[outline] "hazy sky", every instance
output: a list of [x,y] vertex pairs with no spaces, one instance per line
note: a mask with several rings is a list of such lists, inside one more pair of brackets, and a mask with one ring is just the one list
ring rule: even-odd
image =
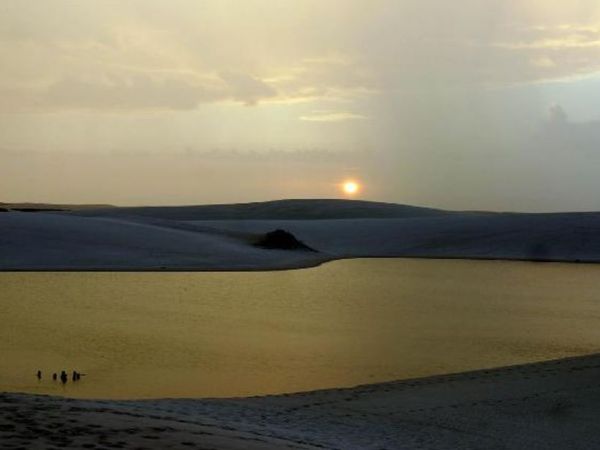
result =
[[134,204],[183,204],[248,201],[287,198],[341,197],[338,184],[349,177],[363,182],[360,198],[461,209],[530,210],[600,210],[600,3],[596,0],[29,0],[0,0],[0,201],[21,201]]

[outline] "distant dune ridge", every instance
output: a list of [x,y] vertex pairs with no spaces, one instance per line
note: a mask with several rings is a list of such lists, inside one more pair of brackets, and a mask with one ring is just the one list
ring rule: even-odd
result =
[[195,206],[143,207],[124,207],[107,211],[85,211],[91,215],[108,213],[112,215],[125,216],[139,216],[175,220],[307,220],[330,219],[373,218],[401,218],[423,216],[434,216],[449,213],[441,210],[388,203],[352,200],[326,199],[322,200],[298,199],[234,204],[202,205]]
[[[33,213],[10,211],[0,213],[0,270],[259,270],[307,267],[334,259],[358,257],[406,257],[504,259],[548,261],[600,262],[600,212],[535,214],[476,212],[455,212],[386,203],[343,200],[282,200],[269,202],[223,205],[167,207],[104,207],[96,208],[63,206],[71,211],[44,211]],[[275,229],[284,229],[316,252],[257,247],[253,244]]]
[[7,210],[18,210],[25,209],[34,211],[37,210],[74,210],[89,209],[110,208],[114,207],[112,205],[104,204],[59,204],[37,203],[0,203],[0,208]]

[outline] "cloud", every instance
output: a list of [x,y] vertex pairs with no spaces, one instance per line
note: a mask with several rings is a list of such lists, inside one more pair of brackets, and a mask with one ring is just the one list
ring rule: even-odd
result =
[[232,98],[245,104],[246,105],[254,105],[260,100],[275,97],[277,94],[276,90],[264,82],[247,74],[230,71],[224,71],[219,74],[220,78],[226,82],[230,89],[230,93]]
[[555,125],[562,125],[568,123],[568,117],[562,106],[557,104],[554,104],[549,108],[548,113],[548,123]]
[[506,72],[508,82],[531,82],[566,79],[595,73],[600,71],[600,26],[574,23],[552,25],[536,25],[520,26],[514,25],[509,26],[489,44],[489,51],[496,63],[505,65],[513,73]]
[[531,58],[530,62],[534,67],[543,68],[541,69],[548,68],[554,68],[557,66],[555,62],[550,57],[543,55],[542,56],[538,56]]
[[[576,76],[600,70],[600,26],[593,21],[600,18],[600,7],[578,0],[572,6],[549,7],[534,0],[477,1],[465,0],[444,4],[431,0],[375,1],[369,5],[357,0],[278,2],[277,6],[264,0],[250,0],[242,6],[239,2],[178,0],[171,6],[152,0],[141,2],[134,0],[112,3],[91,0],[85,7],[58,0],[49,7],[26,1],[4,5],[0,15],[0,57],[5,67],[0,75],[0,89],[23,97],[22,104],[106,110],[136,110],[161,108],[179,110],[191,109],[204,102],[238,102],[242,104],[315,102],[335,100],[354,101],[387,93],[428,89],[434,85],[441,88],[499,86]],[[586,10],[585,22],[575,13]],[[73,82],[73,93],[66,87]]]
[[366,116],[354,113],[341,111],[338,112],[334,111],[319,111],[306,115],[300,116],[300,120],[304,121],[315,122],[341,122],[357,120],[363,120],[367,118]]
[[570,120],[568,115],[561,105],[555,104],[549,108],[546,121],[538,140],[538,145],[539,149],[547,154],[550,151],[557,155],[593,157],[600,158],[600,152],[599,148],[600,140],[600,121],[595,120],[579,122],[575,122]]
[[74,80],[61,80],[49,86],[40,96],[39,105],[42,107],[64,109],[126,110],[161,109],[171,109],[180,110],[193,109],[201,102],[214,101],[225,94],[218,92],[211,92],[203,88],[181,80],[169,79],[162,81],[157,81],[145,76],[140,75],[127,80],[118,79],[103,83]]
[[282,67],[275,70],[275,75],[270,78],[279,91],[281,99],[286,102],[311,101],[319,99],[334,100],[351,100],[373,96],[379,92],[375,80],[370,71],[359,59],[337,55],[320,58],[305,58],[288,67]]
[[3,99],[0,109],[4,112],[43,112],[61,110],[83,110],[103,112],[118,111],[169,110],[179,111],[196,109],[200,104],[232,100],[248,105],[255,105],[261,100],[277,96],[276,91],[261,81],[241,73],[223,73],[211,80],[189,77],[162,77],[156,78],[142,72],[118,76],[95,77],[91,79],[64,78],[45,86],[0,88],[0,94]]
[[600,26],[587,26],[576,24],[563,24],[554,26],[532,26],[523,28],[517,32],[517,36],[513,37],[511,41],[499,42],[494,46],[519,50],[523,49],[544,50],[554,50],[595,48],[600,47]]

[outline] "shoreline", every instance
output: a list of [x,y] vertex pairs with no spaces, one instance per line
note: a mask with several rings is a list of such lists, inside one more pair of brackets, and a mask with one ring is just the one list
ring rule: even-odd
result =
[[425,384],[431,384],[464,378],[471,379],[477,376],[490,374],[492,372],[508,372],[531,368],[535,366],[551,366],[582,363],[592,359],[598,359],[598,369],[600,369],[600,346],[597,352],[573,356],[523,363],[455,372],[444,373],[419,377],[413,377],[397,379],[373,383],[363,383],[350,386],[325,388],[302,391],[227,397],[173,397],[137,398],[95,398],[73,397],[60,395],[44,394],[0,390],[0,395],[30,396],[79,401],[106,402],[124,402],[137,403],[169,401],[214,401],[219,402],[253,400],[280,397],[289,397],[319,394],[339,393],[345,391],[370,390],[389,385],[404,384],[412,385]]
[[266,449],[287,447],[309,449],[417,448],[430,449],[470,448],[482,449],[507,448],[597,448],[600,444],[596,423],[600,408],[600,353],[541,362],[344,388],[257,397],[217,399],[86,400],[32,394],[0,393],[0,440],[7,448],[30,447],[31,443],[63,446],[67,448],[86,448],[93,444],[114,448],[181,448],[201,446],[224,449],[252,448]]
[[329,263],[346,260],[367,259],[396,259],[437,260],[444,261],[449,260],[472,261],[509,262],[555,264],[572,264],[595,265],[600,263],[600,259],[591,259],[587,260],[560,258],[539,259],[523,258],[477,257],[455,256],[439,256],[405,255],[392,256],[388,255],[376,255],[372,256],[346,256],[334,257],[312,262],[300,263],[287,267],[279,267],[275,266],[238,268],[216,267],[205,268],[192,266],[172,267],[149,267],[145,268],[115,267],[82,268],[78,267],[40,268],[0,268],[0,273],[42,273],[55,272],[59,273],[70,272],[78,273],[93,272],[155,273],[176,272],[214,272],[218,273],[239,272],[272,272],[289,271],[316,268]]

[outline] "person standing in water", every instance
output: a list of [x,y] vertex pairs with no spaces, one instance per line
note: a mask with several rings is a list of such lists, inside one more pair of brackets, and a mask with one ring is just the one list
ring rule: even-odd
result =
[[38,370],[37,372],[37,376],[38,380],[41,380],[42,376],[42,374],[41,370]]
[[61,373],[60,378],[62,383],[65,385],[68,379],[67,373],[63,370]]

